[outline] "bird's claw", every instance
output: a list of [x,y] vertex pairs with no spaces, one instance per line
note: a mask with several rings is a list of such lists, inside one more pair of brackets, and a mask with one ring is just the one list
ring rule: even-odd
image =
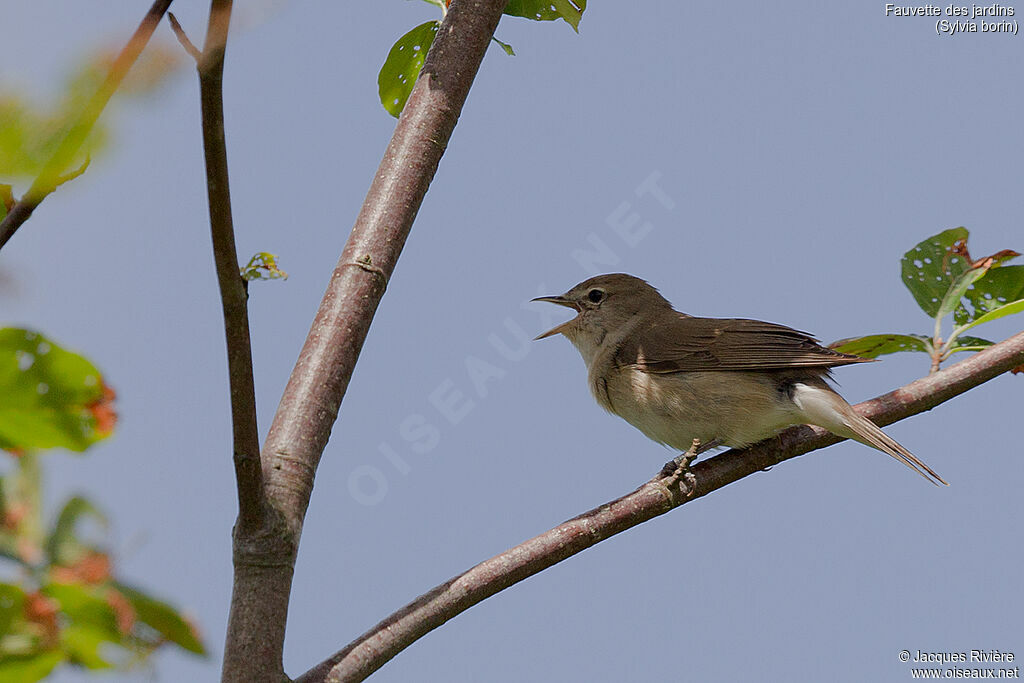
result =
[[695,438],[690,448],[666,464],[659,475],[660,478],[670,478],[669,487],[673,486],[678,482],[681,493],[687,497],[692,496],[696,489],[696,477],[690,470],[691,465],[702,451],[714,446],[702,447],[700,440]]

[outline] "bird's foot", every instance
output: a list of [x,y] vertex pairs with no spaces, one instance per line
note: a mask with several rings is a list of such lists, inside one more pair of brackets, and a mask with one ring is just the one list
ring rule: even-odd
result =
[[669,487],[673,486],[678,482],[681,492],[687,497],[692,496],[696,488],[696,478],[690,470],[691,464],[697,459],[698,455],[718,445],[717,440],[704,445],[696,437],[688,450],[667,463],[659,474],[660,479],[670,478]]

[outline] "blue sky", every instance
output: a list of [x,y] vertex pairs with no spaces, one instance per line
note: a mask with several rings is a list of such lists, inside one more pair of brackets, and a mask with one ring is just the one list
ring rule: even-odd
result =
[[[284,664],[295,676],[418,595],[474,564],[639,485],[672,455],[593,403],[578,354],[564,338],[520,345],[518,329],[532,337],[565,316],[528,299],[565,290],[596,270],[630,272],[653,282],[679,309],[696,315],[763,318],[812,332],[825,341],[874,332],[930,332],[930,324],[898,280],[901,253],[932,233],[965,224],[976,256],[1023,246],[1021,38],[993,34],[936,35],[934,19],[885,16],[884,3],[802,4],[650,2],[639,7],[592,2],[576,36],[568,26],[504,18],[497,32],[519,55],[490,49],[375,320],[319,471],[296,571]],[[848,442],[790,461],[612,539],[490,599],[420,640],[374,675],[380,681],[622,680],[627,679],[901,681],[911,677],[898,652],[997,649],[1022,654],[1019,527],[1022,463],[1017,432],[1024,378],[1006,376],[887,430],[953,484],[937,490],[888,457]],[[121,421],[117,435],[84,457],[55,452],[46,458],[50,502],[84,491],[109,512],[122,573],[195,614],[216,655],[207,662],[168,650],[155,659],[157,680],[212,680],[217,676],[230,589],[230,530],[235,510],[223,337],[209,244],[196,78],[184,68],[152,99],[125,102],[108,112],[116,143],[85,175],[49,198],[4,250],[0,267],[17,285],[0,293],[4,323],[32,326],[94,359],[118,392]],[[237,5],[225,76],[227,140],[240,259],[260,250],[277,253],[290,279],[250,287],[260,426],[264,432],[394,124],[376,100],[376,73],[393,40],[437,11],[420,2],[322,3],[269,1]],[[111,0],[70,11],[66,3],[19,3],[4,12],[10,31],[0,48],[1,81],[45,99],[70,64],[103,41],[121,45],[150,3]],[[925,357],[906,354],[836,372],[842,393],[852,402],[879,395],[928,371]],[[182,0],[171,6],[196,42],[201,42],[207,3]],[[1001,339],[1021,329],[1020,315],[977,331]],[[434,439],[409,439],[411,425],[430,425]],[[458,391],[462,415],[437,409]],[[87,680],[67,671],[56,680]]]

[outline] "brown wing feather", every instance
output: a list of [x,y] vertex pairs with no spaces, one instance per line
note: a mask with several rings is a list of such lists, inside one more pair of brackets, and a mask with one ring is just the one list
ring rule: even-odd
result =
[[664,319],[650,324],[619,349],[616,358],[620,365],[630,365],[649,373],[786,369],[813,367],[824,368],[862,362],[872,362],[867,359],[830,350],[819,345],[816,339],[807,334],[782,325],[754,320],[702,318],[680,315],[667,323]]

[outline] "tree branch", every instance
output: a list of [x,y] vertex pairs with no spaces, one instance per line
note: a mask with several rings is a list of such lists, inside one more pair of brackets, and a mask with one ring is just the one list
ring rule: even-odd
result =
[[[673,477],[659,475],[629,494],[583,514],[494,557],[441,584],[380,622],[340,651],[296,679],[296,683],[334,683],[362,681],[405,648],[430,631],[488,597],[610,537],[765,468],[842,440],[824,430],[804,425],[788,429],[778,436],[743,450],[733,449],[693,466],[694,481],[687,488]],[[877,398],[858,404],[857,410],[882,426],[930,409],[1024,362],[1024,331],[961,362]]]
[[506,4],[505,0],[459,0],[452,4],[428,53],[421,74],[412,91],[338,263],[279,405],[264,448],[270,496],[288,517],[289,526],[298,534],[307,507],[316,469],[372,319],[408,235],[420,205],[445,150],[480,63]]
[[73,178],[74,174],[62,179],[61,175],[89,134],[106,105],[149,40],[173,0],[155,0],[133,35],[111,65],[104,80],[86,105],[80,116],[69,129],[55,151],[29,189],[0,222],[0,250],[5,245],[18,229],[31,215],[38,205],[62,183]]
[[[223,109],[223,69],[233,0],[212,0],[203,52],[188,51],[196,60],[200,83],[202,125],[212,245],[224,319],[230,389],[233,437],[233,452],[239,511],[233,534],[235,574],[258,575],[265,569],[254,567],[249,552],[240,552],[240,539],[259,537],[264,533],[268,518],[258,433],[250,333],[247,306],[247,285],[240,272],[233,228]],[[229,619],[222,673],[225,680],[243,680],[237,674],[258,668],[261,676],[247,676],[249,680],[269,680],[266,672],[278,672],[282,678],[280,655],[259,642],[264,632],[251,634],[246,631],[250,624],[236,620],[233,612]],[[285,625],[283,621],[263,624],[263,628],[277,631],[283,639]],[[175,21],[174,29],[179,38],[185,34]]]
[[246,284],[240,273],[233,228],[224,122],[222,83],[225,52],[232,6],[231,0],[212,0],[205,46],[197,65],[200,82],[203,142],[205,159],[212,246],[223,311],[228,360],[233,434],[233,451],[239,507],[239,515],[236,527],[244,531],[257,528],[263,517],[264,499],[248,314]]
[[317,468],[371,322],[425,194],[443,154],[507,0],[456,0],[443,20],[339,260],[278,407],[262,453],[264,485],[269,505],[261,528],[234,536],[235,577],[222,677],[227,681],[284,679],[281,658],[295,556]]
[[191,41],[173,12],[169,12],[168,17],[170,25],[179,43],[189,56],[193,58],[197,65],[201,62],[203,54]]

